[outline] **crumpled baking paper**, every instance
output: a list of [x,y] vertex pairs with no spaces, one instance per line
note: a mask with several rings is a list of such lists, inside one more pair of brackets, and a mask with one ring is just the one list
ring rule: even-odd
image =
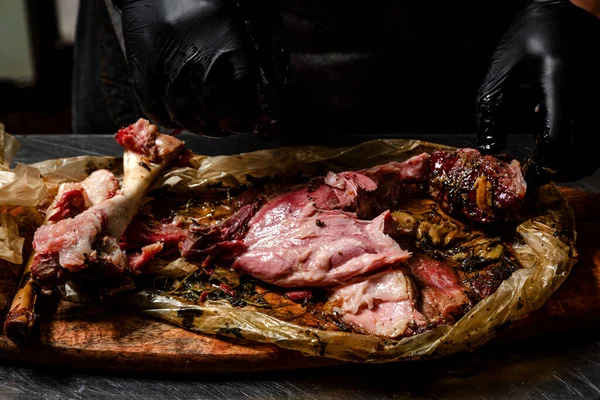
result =
[[[153,317],[201,334],[211,334],[275,344],[286,349],[298,350],[306,355],[327,357],[344,361],[375,363],[432,358],[475,349],[493,338],[497,330],[541,307],[567,277],[576,260],[574,218],[570,205],[557,187],[549,184],[533,193],[543,213],[524,222],[518,226],[516,234],[520,239],[513,247],[523,268],[513,273],[494,294],[483,300],[453,325],[441,326],[416,336],[395,340],[353,333],[327,331],[305,327],[282,321],[261,312],[251,306],[235,307],[224,301],[207,301],[198,306],[183,299],[148,291],[143,291],[129,295],[125,302],[132,308]],[[301,173],[308,175],[323,175],[327,172],[366,168],[391,161],[401,161],[418,154],[448,147],[420,141],[399,139],[372,141],[350,148],[295,147],[283,149],[265,150],[232,156],[198,157],[193,168],[175,169],[166,174],[157,186],[169,186],[176,192],[209,190],[210,185],[215,182],[233,186],[246,183],[248,174],[257,177]]]
[[19,265],[23,263],[22,251],[25,238],[19,236],[19,227],[16,218],[7,212],[4,212],[0,214],[0,258],[10,263]]
[[[119,298],[121,302],[130,309],[201,334],[220,335],[274,344],[286,349],[297,350],[307,355],[327,357],[344,361],[377,363],[430,358],[471,350],[489,341],[498,329],[541,307],[554,291],[565,281],[578,256],[574,247],[576,236],[573,213],[566,199],[555,185],[549,184],[532,194],[541,205],[542,214],[535,216],[518,226],[516,234],[520,239],[513,248],[523,267],[502,283],[496,293],[483,300],[453,325],[441,326],[416,336],[395,340],[354,333],[325,331],[297,325],[268,316],[252,306],[236,307],[221,301],[207,301],[199,306],[177,298],[145,290],[137,291]],[[232,186],[246,183],[248,175],[256,177],[301,173],[308,176],[323,175],[330,171],[339,171],[365,168],[391,161],[401,161],[418,154],[448,147],[416,140],[397,139],[371,141],[350,148],[292,147],[257,151],[238,155],[211,157],[197,155],[192,160],[193,167],[171,169],[155,183],[155,188],[164,188],[175,192],[192,194],[207,190],[215,183]],[[41,180],[51,195],[62,181],[81,180],[97,168],[108,168],[118,173],[121,162],[119,158],[82,156],[68,159],[45,161],[31,165],[43,176],[38,182],[30,176],[30,186],[37,186]],[[158,265],[153,273],[160,274],[161,268],[183,274],[190,271],[190,265],[183,259],[167,265]],[[30,189],[20,200],[35,203],[39,201],[38,192]]]
[[[18,266],[23,262],[23,247],[25,239],[19,232],[19,221],[31,222],[31,218],[24,218],[23,214],[33,211],[29,208],[42,205],[47,197],[47,188],[43,181],[39,170],[33,167],[24,165],[17,165],[12,171],[10,166],[13,159],[20,147],[18,140],[6,132],[4,125],[0,123],[0,261],[4,261],[14,270],[18,270]],[[22,207],[17,214],[12,212],[15,207]]]

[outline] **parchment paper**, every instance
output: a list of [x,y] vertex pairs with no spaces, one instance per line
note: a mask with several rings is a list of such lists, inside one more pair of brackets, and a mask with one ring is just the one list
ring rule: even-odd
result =
[[[502,283],[496,293],[483,300],[453,325],[440,327],[399,341],[352,333],[332,332],[309,328],[281,321],[258,311],[251,306],[240,308],[225,302],[207,301],[201,305],[191,304],[177,298],[143,290],[128,295],[120,300],[131,309],[201,334],[215,334],[276,344],[283,348],[297,350],[307,355],[328,357],[345,361],[366,362],[386,362],[437,357],[476,348],[491,339],[499,328],[542,306],[552,293],[564,282],[577,258],[574,246],[576,237],[573,214],[567,200],[555,186],[550,183],[534,193],[543,213],[519,224],[517,234],[520,238],[514,249],[523,267]],[[300,173],[310,176],[323,175],[328,172],[365,168],[395,160],[402,161],[414,155],[447,147],[416,140],[374,140],[351,148],[297,147],[266,150],[231,156],[208,157],[199,155],[192,159],[193,168],[179,168],[168,171],[155,185],[175,192],[192,194],[211,189],[210,185],[217,182],[233,186],[246,183],[248,175],[263,177],[279,174]],[[77,157],[63,160],[51,160],[28,166],[40,172],[41,178],[37,180],[30,174],[27,187],[39,188],[21,192],[20,201],[40,202],[40,184],[51,196],[60,182],[83,179],[96,168],[108,168],[118,172],[121,160],[109,157]],[[2,227],[10,231],[15,237],[11,224]],[[189,263],[179,261],[184,265],[189,272]]]
[[1,265],[8,265],[16,274],[23,261],[24,231],[31,231],[23,224],[30,224],[38,220],[35,207],[42,206],[47,196],[47,188],[43,181],[39,170],[31,166],[17,165],[14,169],[10,169],[11,162],[20,147],[18,140],[5,131],[4,125],[0,123],[0,260],[4,261]]

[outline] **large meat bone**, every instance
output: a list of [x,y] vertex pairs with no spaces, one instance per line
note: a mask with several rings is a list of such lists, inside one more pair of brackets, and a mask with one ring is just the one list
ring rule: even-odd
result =
[[[159,133],[156,126],[150,124],[145,120],[141,119],[136,123],[119,131],[116,136],[117,141],[124,147],[125,151],[123,159],[124,173],[122,188],[114,197],[106,198],[94,204],[82,213],[102,211],[107,219],[101,234],[113,238],[120,238],[138,211],[144,200],[146,193],[158,175],[172,162],[176,159],[183,150],[183,142],[173,137]],[[19,289],[14,298],[4,324],[4,332],[14,343],[22,343],[26,341],[34,325],[37,318],[34,311],[37,297],[39,292],[39,285],[32,275],[32,267],[37,259],[34,251],[30,256],[26,265],[19,285]],[[63,184],[46,214],[46,219],[43,226],[62,223],[68,220],[52,221],[56,216],[59,205],[68,184]],[[89,239],[95,241],[95,237]]]
[[[4,332],[6,336],[14,342],[19,343],[25,341],[34,325],[37,318],[34,312],[38,291],[37,286],[33,281],[31,277],[31,268],[34,258],[33,252],[28,259],[19,283],[19,288],[13,299],[10,309],[5,319],[4,326]],[[48,218],[46,218],[45,223],[48,223]]]
[[[46,211],[44,225],[52,224],[73,215],[74,209],[93,206],[113,196],[118,188],[118,182],[112,173],[106,170],[99,170],[94,172],[81,183],[64,183],[60,185],[56,195]],[[31,270],[34,260],[35,253],[33,251],[27,261],[20,280],[19,289],[14,297],[8,314],[5,320],[4,331],[7,336],[15,341],[25,338],[33,326],[35,321],[34,307],[39,289],[32,278]]]
[[[98,209],[104,210],[107,221],[104,233],[118,240],[122,236],[143,203],[147,192],[156,178],[183,150],[183,142],[171,136],[158,134],[155,145],[160,149],[168,149],[168,152],[161,152],[160,158],[156,159],[130,150],[124,153],[124,175],[122,187],[119,194],[98,205]],[[153,124],[146,129],[158,129]],[[160,161],[156,164],[152,161]]]

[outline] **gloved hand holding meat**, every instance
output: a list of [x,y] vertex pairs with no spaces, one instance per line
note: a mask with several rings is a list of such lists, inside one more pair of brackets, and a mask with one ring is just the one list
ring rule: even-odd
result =
[[[512,106],[518,85],[527,85],[533,88],[537,95],[538,102],[530,110],[539,114],[539,125],[536,133],[536,148],[531,157],[531,168],[526,175],[533,185],[535,180],[563,182],[577,180],[593,174],[600,165],[600,153],[594,139],[600,130],[596,114],[600,107],[600,51],[596,43],[600,35],[600,13],[596,2],[560,0],[534,0],[527,4],[508,29],[500,41],[493,55],[489,69],[477,95],[477,114],[479,129],[478,143],[480,150],[493,154],[503,150],[506,144],[509,123],[514,117]],[[586,5],[593,6],[597,9],[586,10]]]
[[[232,334],[312,352],[312,342],[302,339],[302,335],[318,335],[320,342],[319,355],[345,359],[352,356],[341,354],[337,334],[353,334],[359,337],[399,341],[458,325],[465,315],[487,300],[491,302],[503,283],[515,273],[532,267],[523,263],[537,251],[536,241],[517,239],[516,233],[530,217],[547,223],[561,214],[551,210],[539,189],[528,190],[518,161],[480,154],[476,149],[412,149],[412,156],[351,169],[303,174],[275,170],[255,177],[243,175],[229,181],[222,166],[217,168],[217,175],[209,179],[211,158],[196,157],[175,137],[158,133],[157,127],[142,119],[118,132],[115,138],[125,150],[122,175],[99,169],[82,181],[62,183],[46,213],[46,222],[36,231],[26,273],[5,324],[6,335],[18,342],[26,340],[36,318],[34,310],[37,295],[65,294],[65,284],[71,292],[79,290],[108,303],[121,301],[128,307],[202,333]],[[545,242],[570,243],[564,220],[548,225]],[[275,337],[285,331],[301,335],[281,344]],[[552,268],[568,268],[572,259],[569,254]],[[356,357],[392,357],[376,351]],[[201,307],[191,320],[181,310],[195,312],[192,307]],[[490,316],[504,308],[487,308]],[[356,343],[345,350],[353,352],[359,347]],[[242,164],[244,169],[253,170],[253,164]]]
[[274,1],[243,1],[238,3],[226,0],[181,1],[159,0],[113,1],[122,13],[124,41],[132,83],[145,115],[155,123],[166,127],[183,129],[208,136],[224,136],[234,133],[256,132],[265,135],[278,128],[278,103],[286,88],[289,59],[285,50],[281,19]]

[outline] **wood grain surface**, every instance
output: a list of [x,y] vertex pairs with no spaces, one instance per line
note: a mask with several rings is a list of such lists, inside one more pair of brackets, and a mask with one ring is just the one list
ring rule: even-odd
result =
[[[40,311],[41,317],[37,329],[26,345],[17,346],[4,336],[0,336],[0,358],[34,364],[65,365],[109,369],[148,371],[191,372],[232,372],[306,368],[339,364],[337,361],[304,356],[296,352],[283,350],[273,345],[242,342],[195,334],[162,322],[142,318],[115,310],[94,309],[64,302],[53,304],[46,303]],[[542,308],[502,332],[488,346],[503,342],[593,325],[600,319],[600,253],[599,236],[595,228],[600,224],[600,195],[569,188],[561,188],[573,206],[576,218],[578,261],[567,280]],[[6,273],[0,276],[0,289],[9,295],[15,292],[16,278]]]

